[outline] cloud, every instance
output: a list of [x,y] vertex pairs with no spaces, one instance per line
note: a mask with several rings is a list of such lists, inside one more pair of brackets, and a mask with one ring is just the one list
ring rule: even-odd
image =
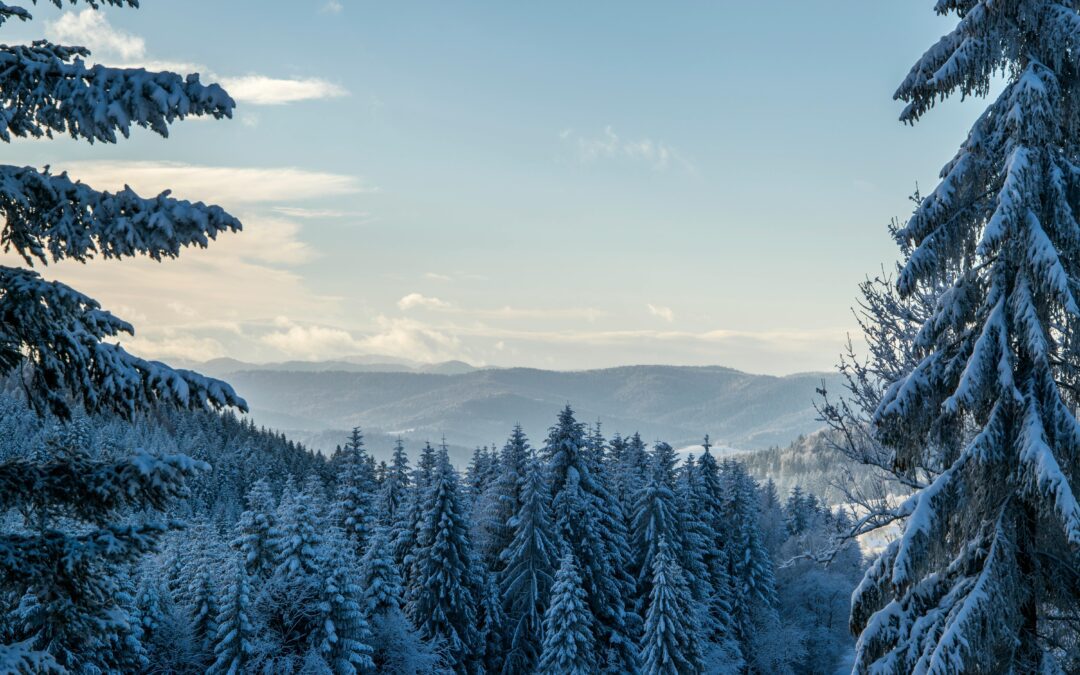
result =
[[666,170],[675,162],[691,172],[695,171],[694,166],[679,153],[676,149],[665,142],[649,138],[631,139],[621,138],[609,124],[598,137],[587,137],[579,135],[572,129],[564,129],[558,134],[562,143],[572,143],[576,150],[578,161],[582,163],[592,163],[602,159],[615,159],[620,158],[647,163],[657,170]]
[[[239,76],[220,76],[201,64],[188,62],[159,60],[148,56],[145,40],[141,37],[118,29],[110,24],[104,14],[93,9],[85,9],[79,12],[71,11],[63,12],[55,21],[47,22],[45,29],[46,36],[53,42],[84,46],[90,49],[96,60],[104,60],[115,66],[145,68],[152,71],[167,71],[181,73],[199,72],[206,75],[206,79],[219,82],[237,102],[255,105],[279,105],[301,101],[344,97],[348,92],[342,87],[319,78],[276,78],[258,74]],[[340,11],[340,4],[333,0],[325,6],[337,5]],[[242,121],[250,125],[254,117]]]
[[319,78],[298,78],[294,79],[274,78],[261,75],[248,75],[239,77],[223,77],[219,79],[220,84],[238,101],[259,105],[280,105],[300,101],[342,97],[348,94],[347,90],[340,86]]
[[343,10],[343,4],[338,0],[329,0],[323,4],[320,9],[320,13],[329,14],[340,14]]
[[354,338],[349,332],[342,329],[315,325],[304,326],[300,325],[291,325],[287,329],[263,335],[260,339],[261,342],[278,350],[288,357],[310,360],[322,359],[354,353],[364,350],[362,342]]
[[209,166],[170,162],[144,161],[76,161],[67,165],[70,174],[97,189],[117,190],[127,184],[145,197],[171,188],[177,197],[227,205],[290,201],[379,191],[353,176],[293,168],[258,168]]
[[646,305],[650,313],[651,314],[664,320],[669,323],[673,322],[674,318],[674,314],[671,308],[663,306],[657,306],[650,303]]
[[56,21],[46,23],[45,34],[49,41],[66,44],[75,44],[89,48],[93,52],[102,52],[109,55],[114,55],[126,61],[131,61],[144,58],[146,54],[145,42],[143,38],[116,29],[109,24],[104,14],[89,8],[78,12],[65,12]]
[[433,272],[428,272],[424,274],[424,278],[431,280],[443,282],[449,282],[454,279],[450,276]]
[[321,208],[317,209],[289,206],[275,206],[272,210],[285,216],[306,219],[335,218],[351,217],[362,218],[367,218],[370,214],[366,212],[354,211],[347,211]]
[[429,309],[447,309],[451,307],[450,303],[444,301],[438,298],[425,296],[419,293],[414,292],[403,297],[398,301],[397,306],[403,311],[407,311],[418,307]]

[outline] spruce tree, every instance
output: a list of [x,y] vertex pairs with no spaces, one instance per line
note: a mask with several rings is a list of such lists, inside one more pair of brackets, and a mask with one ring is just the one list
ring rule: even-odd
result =
[[289,577],[315,575],[318,571],[319,550],[323,539],[322,529],[324,525],[323,511],[325,504],[322,495],[322,484],[316,474],[308,476],[303,491],[297,492],[288,486],[281,500],[278,517],[279,527],[274,540],[277,556],[276,573]]
[[238,560],[231,571],[231,578],[226,588],[217,617],[217,630],[213,643],[214,661],[207,670],[207,675],[237,675],[247,672],[255,650],[254,641],[256,637],[251,615],[249,575],[244,562]]
[[665,537],[661,536],[655,557],[651,560],[652,581],[650,590],[640,657],[643,675],[681,675],[699,673],[704,671],[701,645],[698,638],[694,618],[694,604],[682,569],[672,553]]
[[495,464],[495,475],[478,499],[473,512],[475,534],[473,541],[481,560],[492,571],[499,572],[502,568],[501,553],[509,547],[514,535],[514,527],[509,523],[522,506],[521,494],[526,468],[532,453],[528,440],[520,425],[516,425],[502,449]]
[[586,603],[586,595],[573,553],[567,549],[561,560],[552,591],[551,601],[544,617],[544,638],[537,672],[543,675],[587,675],[596,671],[597,660],[592,631],[592,615]]
[[318,585],[317,617],[314,623],[313,647],[318,656],[334,675],[354,675],[358,672],[370,672],[373,668],[370,628],[360,606],[361,589],[353,580],[357,568],[346,534],[334,528],[326,538],[325,543],[320,549],[320,565]]
[[402,586],[399,573],[392,557],[391,535],[388,528],[379,528],[375,533],[360,564],[360,586],[363,590],[363,609],[368,616],[372,617],[390,610],[400,609],[402,598]]
[[637,572],[638,595],[641,607],[649,596],[654,571],[653,564],[662,540],[670,547],[670,542],[679,542],[681,538],[679,508],[675,494],[675,452],[668,443],[657,442],[651,457],[650,475],[635,497],[635,504],[633,526],[634,561]]
[[569,546],[579,567],[588,605],[595,618],[593,625],[596,643],[604,655],[603,668],[612,672],[636,670],[636,650],[633,643],[634,623],[625,606],[633,594],[633,580],[625,570],[630,557],[623,517],[613,497],[604,484],[595,478],[592,469],[593,462],[586,444],[584,425],[576,421],[572,408],[568,404],[559,414],[556,425],[551,428],[542,453],[547,462],[547,471],[552,497],[552,517],[561,546]]
[[468,536],[469,531],[457,475],[449,460],[447,448],[444,442],[438,454],[430,487],[422,504],[423,509],[414,556],[416,573],[413,584],[409,588],[409,612],[425,639],[445,641],[452,667],[462,672],[474,669],[476,653],[479,649],[477,627],[477,592]]
[[241,515],[236,526],[237,535],[230,544],[241,556],[248,575],[260,579],[265,579],[271,574],[276,564],[277,552],[274,545],[274,535],[277,528],[276,505],[268,483],[263,479],[259,479],[251,487],[246,496],[248,507]]
[[901,295],[909,297],[941,280],[948,286],[914,338],[917,365],[890,383],[873,417],[878,440],[891,451],[892,465],[905,472],[930,467],[929,482],[899,510],[907,519],[904,532],[871,567],[853,598],[852,627],[860,633],[856,668],[881,672],[1047,672],[1080,667],[1065,645],[1075,644],[1078,630],[1051,617],[1075,616],[1080,605],[1080,510],[1075,491],[1080,482],[1080,431],[1075,383],[1080,369],[1075,345],[1080,312],[1075,295],[1080,275],[1080,230],[1075,215],[1080,207],[1080,114],[1077,73],[1080,26],[1077,3],[1034,0],[943,2],[936,3],[938,14],[956,13],[959,22],[916,62],[894,96],[907,103],[900,119],[913,124],[951,93],[988,95],[998,74],[1005,80],[1000,94],[978,118],[956,155],[942,170],[940,183],[895,237],[910,253],[897,281]]
[[352,544],[357,555],[362,554],[373,525],[372,502],[376,488],[373,471],[364,445],[363,436],[359,427],[354,427],[346,444],[332,459],[337,468],[336,487],[336,497],[333,508],[335,524],[342,529],[346,537]]
[[402,439],[398,438],[395,442],[391,462],[385,469],[377,499],[377,509],[375,515],[379,524],[383,526],[392,526],[396,521],[399,510],[405,507],[409,488],[410,476],[408,457]]
[[512,542],[501,554],[503,565],[500,584],[509,627],[510,642],[503,669],[505,673],[530,672],[539,659],[543,628],[543,619],[548,603],[558,562],[556,539],[547,509],[547,489],[542,466],[533,460],[526,468],[522,481],[522,506],[510,522],[515,534]]
[[[32,267],[60,261],[147,256],[154,260],[176,257],[185,246],[203,247],[220,233],[240,230],[240,222],[217,207],[170,198],[168,192],[146,199],[127,188],[115,193],[97,191],[62,172],[0,165],[0,236],[4,250],[20,257],[26,267],[0,266],[0,376],[11,376],[36,411],[68,420],[77,409],[113,412],[131,419],[156,404],[184,408],[246,407],[227,384],[133,356],[114,339],[134,332],[131,325],[103,310],[95,300],[58,281],[45,281]],[[171,497],[183,496],[183,484],[201,464],[179,456],[158,457],[145,453],[107,457],[86,446],[66,446],[32,458],[22,457],[0,464],[0,511],[33,514],[25,528],[0,533],[0,589],[22,599],[20,628],[5,638],[19,642],[4,650],[22,661],[79,670],[140,669],[140,658],[113,579],[114,571],[151,550],[167,526],[153,518],[123,522],[124,515],[145,509],[160,512]],[[202,85],[198,77],[87,65],[88,49],[38,42],[0,47],[5,64],[2,139],[51,137],[55,133],[90,142],[112,143],[138,126],[166,136],[170,124],[188,116],[230,117],[235,102],[217,85]],[[0,20],[32,18],[23,6],[2,5]],[[136,6],[135,1],[111,0],[104,4]]]

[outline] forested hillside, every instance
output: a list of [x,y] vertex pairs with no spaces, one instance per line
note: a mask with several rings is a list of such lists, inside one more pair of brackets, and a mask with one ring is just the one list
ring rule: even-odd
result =
[[[173,523],[160,548],[134,565],[97,564],[92,570],[117,588],[111,619],[90,653],[77,639],[63,645],[79,663],[137,662],[145,672],[523,672],[663,672],[662,661],[677,654],[687,671],[828,673],[852,642],[846,631],[846,597],[863,566],[858,549],[846,544],[832,567],[823,569],[799,555],[828,548],[847,521],[804,492],[788,498],[753,480],[737,462],[717,461],[709,450],[682,463],[666,442],[648,448],[639,437],[605,439],[564,409],[537,448],[516,428],[500,451],[478,452],[464,473],[452,466],[444,448],[396,446],[390,463],[374,462],[357,428],[329,460],[228,414],[158,410],[141,415],[131,424],[108,415],[76,414],[69,423],[43,419],[10,393],[0,398],[0,467],[75,443],[93,449],[94,459],[185,454],[203,466],[189,481],[190,494],[160,505]],[[6,594],[0,627],[10,643],[31,637],[36,601],[26,594]],[[3,521],[10,532],[36,527],[25,512],[7,510]],[[135,508],[117,513],[116,525],[145,522],[146,513]],[[67,623],[79,623],[80,607],[55,608]]]

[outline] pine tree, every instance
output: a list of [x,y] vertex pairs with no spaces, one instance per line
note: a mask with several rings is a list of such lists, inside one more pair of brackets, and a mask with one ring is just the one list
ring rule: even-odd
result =
[[217,617],[217,630],[214,640],[213,650],[215,659],[207,671],[208,675],[237,675],[248,672],[248,666],[254,655],[255,631],[251,617],[249,575],[244,562],[237,562],[233,567],[230,580],[226,588]]
[[723,493],[722,516],[725,552],[734,589],[732,608],[735,631],[742,645],[742,653],[749,658],[752,654],[755,636],[763,627],[775,624],[777,620],[775,586],[773,563],[765,546],[759,524],[759,499],[756,484],[740,463],[726,460],[722,466]]
[[367,672],[373,669],[371,638],[369,627],[360,606],[361,588],[351,580],[355,572],[355,566],[345,533],[335,530],[326,539],[326,543],[320,551],[321,562],[318,596],[318,617],[315,623],[316,630],[313,639],[315,651],[334,675],[353,675],[358,672]]
[[274,534],[277,529],[276,505],[267,480],[260,479],[253,484],[246,496],[248,509],[242,513],[236,525],[237,535],[231,542],[231,546],[241,554],[248,575],[263,580],[271,574],[276,564],[277,552],[274,546]]
[[693,619],[695,614],[692,599],[681,567],[671,552],[665,537],[660,538],[656,555],[651,562],[652,578],[640,658],[644,675],[678,675],[703,672],[704,668],[701,649]]
[[1075,487],[1080,479],[1080,424],[1076,418],[1078,366],[1074,338],[1080,325],[1080,310],[1074,294],[1080,277],[1080,231],[1074,215],[1080,209],[1076,59],[1080,38],[1077,3],[1045,0],[938,2],[938,14],[957,13],[958,23],[917,61],[894,95],[907,103],[900,119],[913,124],[950,93],[987,95],[998,73],[1006,80],[1000,94],[980,116],[954,158],[942,169],[940,183],[895,237],[910,253],[897,281],[900,294],[910,297],[942,279],[948,286],[914,339],[918,364],[889,384],[873,418],[880,442],[892,452],[892,464],[916,478],[916,469],[928,467],[928,483],[899,510],[908,517],[902,538],[890,545],[869,571],[853,598],[852,627],[860,633],[856,667],[879,672],[1047,672],[1080,666],[1060,645],[1076,641],[1075,625],[1056,635],[1061,623],[1048,618],[1077,614],[1080,583],[1073,574],[1080,565],[1080,512]]
[[376,488],[372,466],[367,460],[371,459],[364,448],[363,436],[359,427],[354,427],[346,444],[335,456],[333,460],[337,466],[336,499],[334,506],[334,520],[354,547],[354,551],[359,555],[363,551],[373,525],[372,502]]
[[543,675],[585,675],[595,672],[596,658],[592,633],[592,615],[587,605],[580,575],[572,552],[568,551],[562,557],[552,591],[551,602],[544,616],[544,636],[539,664],[537,672]]
[[392,526],[396,521],[399,510],[405,506],[410,483],[409,464],[403,441],[400,438],[396,440],[390,465],[385,469],[378,496],[377,520],[381,526]]
[[675,493],[675,452],[668,443],[659,442],[655,445],[651,460],[650,475],[635,497],[633,528],[633,538],[638,591],[641,607],[649,596],[652,579],[654,575],[653,564],[661,542],[679,542],[681,538],[679,513]]
[[552,496],[552,511],[555,530],[561,545],[570,547],[580,571],[588,605],[595,618],[593,625],[596,643],[604,653],[604,669],[613,672],[636,670],[636,651],[632,638],[634,631],[633,618],[623,605],[633,596],[633,581],[625,571],[629,558],[629,551],[622,513],[605,485],[594,477],[591,467],[593,463],[586,446],[584,426],[576,421],[573,411],[568,404],[560,413],[556,424],[549,432],[542,454],[547,462],[547,472]]
[[423,636],[430,640],[444,640],[453,669],[468,671],[473,668],[478,645],[475,578],[469,549],[468,526],[463,507],[457,475],[449,460],[445,442],[440,449],[429,489],[424,502],[415,555],[416,583],[409,588],[410,614]]
[[367,615],[372,617],[389,610],[400,609],[401,603],[402,586],[399,573],[392,557],[392,547],[388,528],[379,528],[374,535],[361,562],[360,571],[360,586],[363,590],[363,609]]
[[515,533],[510,521],[520,509],[522,504],[521,494],[526,468],[532,453],[528,440],[520,425],[516,425],[494,464],[496,472],[494,478],[488,482],[474,509],[474,533],[473,542],[483,563],[492,571],[499,572],[502,568],[501,553],[509,547]]
[[556,539],[549,517],[546,502],[547,490],[542,467],[535,461],[526,467],[522,482],[522,505],[510,524],[514,531],[514,539],[501,555],[504,566],[501,573],[501,587],[504,606],[510,628],[510,643],[503,671],[507,673],[530,672],[539,659],[542,636],[544,614],[547,608],[557,564]]
[[322,542],[323,512],[322,484],[318,477],[312,473],[308,478],[302,491],[297,492],[287,486],[279,506],[279,530],[273,541],[277,552],[277,573],[287,576],[303,575],[310,576],[317,574],[319,549]]

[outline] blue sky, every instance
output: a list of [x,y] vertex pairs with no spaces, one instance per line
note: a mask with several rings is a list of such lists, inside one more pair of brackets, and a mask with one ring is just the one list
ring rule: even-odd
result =
[[171,186],[178,196],[219,202],[244,219],[245,232],[163,264],[127,261],[55,266],[49,270],[137,325],[132,350],[159,358],[317,359],[372,352],[423,361],[459,358],[478,364],[581,368],[633,363],[720,364],[756,372],[783,373],[831,367],[854,323],[849,312],[859,280],[896,258],[885,225],[911,211],[907,197],[917,182],[927,191],[983,104],[950,100],[914,128],[900,126],[892,93],[912,62],[948,27],[929,3],[763,2],[413,3],[144,0],[142,9],[87,12],[37,7],[33,24],[4,26],[7,43],[42,37],[92,47],[99,62],[194,70],[225,85],[238,101],[234,121],[190,120],[176,125],[168,141],[144,132],[114,146],[19,140],[7,148],[9,162],[60,167],[100,188],[131,186],[147,194]]

